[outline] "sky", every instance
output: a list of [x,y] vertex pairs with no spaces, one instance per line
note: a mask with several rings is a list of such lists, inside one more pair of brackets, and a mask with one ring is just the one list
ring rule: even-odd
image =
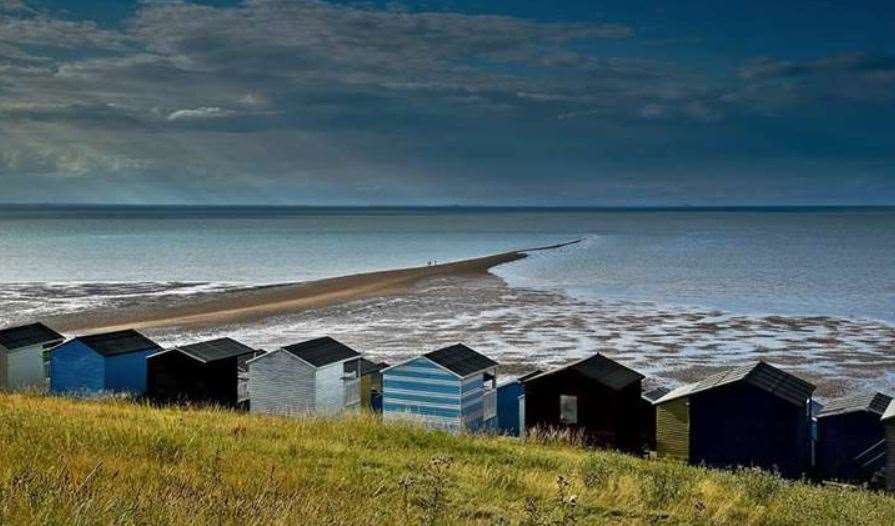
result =
[[433,0],[418,2],[267,0],[226,1],[0,0],[0,203],[607,206],[770,205],[895,205],[895,8],[890,1],[659,1]]

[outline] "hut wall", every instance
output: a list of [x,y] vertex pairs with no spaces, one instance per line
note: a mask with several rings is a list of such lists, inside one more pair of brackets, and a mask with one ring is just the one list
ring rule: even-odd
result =
[[424,357],[419,357],[413,360],[384,371],[383,376],[383,418],[388,419],[412,418],[432,427],[456,429],[461,428],[460,380],[457,376]]
[[648,400],[641,397],[640,402],[640,443],[645,450],[656,451],[656,422],[657,414],[656,407]]
[[146,389],[146,358],[156,350],[135,352],[107,357],[105,361],[106,375],[106,390],[116,392],[126,392],[136,394],[143,394]]
[[869,481],[872,475],[861,468],[854,458],[885,438],[885,427],[878,414],[867,411],[849,413],[818,418],[817,467],[818,475],[824,479],[859,483]]
[[78,340],[71,340],[55,348],[51,353],[50,373],[51,375],[50,388],[53,393],[79,393],[100,392],[105,390],[105,377],[106,371],[104,358]]
[[[590,445],[615,448],[628,451],[638,451],[640,447],[641,382],[635,382],[619,391],[612,390],[572,369],[567,369],[525,383],[525,416],[527,428],[537,427],[552,429],[566,429],[579,434]],[[561,395],[574,396],[577,400],[577,423],[564,423],[561,418]]]
[[277,350],[266,354],[249,363],[249,403],[251,412],[269,414],[300,414],[313,412],[315,407],[314,368],[285,351]]
[[675,399],[656,406],[656,450],[659,455],[684,461],[689,461],[690,447],[690,420],[688,399],[684,397]]
[[521,381],[513,381],[498,387],[497,392],[498,415],[497,430],[504,434],[512,436],[520,436],[520,402],[519,397],[523,395],[524,391]]
[[465,429],[472,430],[477,430],[482,428],[484,421],[483,417],[484,407],[484,402],[483,398],[485,393],[483,382],[484,382],[483,374],[479,373],[470,377],[464,379],[461,384],[461,412],[463,425]]
[[360,380],[361,407],[373,411],[372,402],[374,392],[381,394],[382,392],[382,374],[379,372],[372,372],[362,376]]
[[[316,369],[315,388],[315,411],[324,414],[334,414],[339,412],[345,407],[346,401],[346,390],[349,386],[349,382],[343,381],[344,370],[344,366],[343,362],[337,362]],[[359,389],[355,381],[354,387]]]
[[740,383],[717,388],[690,396],[690,463],[719,467],[752,466],[770,470],[776,468],[784,477],[797,478],[809,471],[811,449],[810,420],[808,415],[807,404],[796,406],[754,386],[744,383]]
[[236,357],[205,363],[200,362],[177,351],[170,351],[147,360],[147,392],[154,399],[164,402],[190,402],[198,404],[212,404],[230,407],[236,406],[238,401],[238,374]]
[[887,444],[886,463],[886,486],[888,490],[895,491],[895,418],[891,418],[885,422],[886,428],[886,440]]
[[7,352],[3,346],[0,346],[0,390],[7,389],[8,383],[8,379]]
[[0,351],[0,354],[5,355],[6,375],[6,389],[45,389],[45,370],[43,356],[43,343],[31,346],[5,352]]

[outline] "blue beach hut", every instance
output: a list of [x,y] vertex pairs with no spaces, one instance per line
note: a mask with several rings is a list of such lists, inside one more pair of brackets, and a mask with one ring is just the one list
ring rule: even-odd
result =
[[474,431],[495,428],[497,415],[496,382],[496,362],[461,343],[425,354],[383,370],[383,419],[410,419],[421,422],[428,427],[440,428],[452,431]]
[[524,394],[525,392],[523,382],[527,379],[541,373],[543,371],[537,370],[505,382],[501,384],[497,387],[497,400],[498,412],[497,431],[508,436],[520,436],[520,430],[524,424],[524,415],[521,409],[524,405]]
[[83,394],[114,392],[141,394],[146,390],[147,369],[146,357],[163,349],[156,343],[134,330],[123,330],[114,332],[77,337],[67,341],[51,350],[50,369],[50,390],[54,393]]

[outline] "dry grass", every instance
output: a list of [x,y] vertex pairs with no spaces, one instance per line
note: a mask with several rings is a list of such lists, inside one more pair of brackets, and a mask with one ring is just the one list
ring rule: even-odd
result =
[[83,402],[33,395],[0,395],[0,524],[552,524],[895,524],[895,499],[885,495],[785,482],[771,475],[750,471],[727,473],[605,452],[591,452],[557,443],[520,442],[509,438],[456,436],[399,425],[385,425],[368,415],[336,420],[268,418],[214,410],[155,409],[122,400]]

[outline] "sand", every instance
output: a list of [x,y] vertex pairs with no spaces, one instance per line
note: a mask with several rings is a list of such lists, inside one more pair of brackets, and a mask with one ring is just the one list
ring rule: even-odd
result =
[[233,323],[245,323],[278,315],[331,306],[347,302],[410,292],[416,283],[441,277],[487,273],[492,267],[525,258],[528,252],[558,248],[579,242],[577,241],[514,251],[442,264],[357,274],[308,282],[274,285],[214,293],[184,302],[151,303],[123,309],[102,309],[90,310],[48,318],[43,320],[61,332],[84,334],[112,331],[128,328],[137,329],[172,327],[210,327]]

